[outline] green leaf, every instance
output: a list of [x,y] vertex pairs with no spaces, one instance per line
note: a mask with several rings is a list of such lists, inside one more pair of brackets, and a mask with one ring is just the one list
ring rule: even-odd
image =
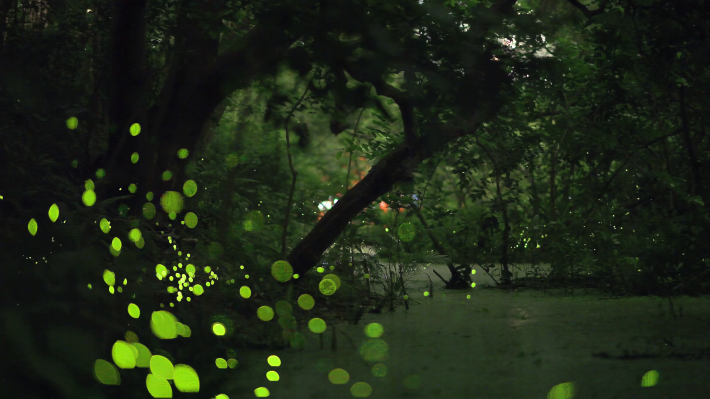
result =
[[388,128],[388,126],[384,123],[380,121],[373,121],[373,124],[380,126],[384,128]]
[[336,154],[336,159],[340,159],[342,156],[342,152],[340,151],[339,150]]
[[696,203],[702,206],[704,206],[704,202],[702,200],[700,196],[694,196],[696,197],[692,197],[691,201]]

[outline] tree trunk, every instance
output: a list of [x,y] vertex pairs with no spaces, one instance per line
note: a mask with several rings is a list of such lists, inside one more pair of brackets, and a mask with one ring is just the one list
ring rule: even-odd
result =
[[680,110],[682,125],[682,133],[683,143],[688,156],[689,169],[690,169],[692,177],[691,184],[691,196],[700,196],[705,205],[706,209],[710,209],[709,206],[710,199],[706,195],[699,161],[696,153],[696,149],[690,134],[690,128],[686,110],[685,95],[685,87],[679,87]]
[[207,148],[214,138],[214,134],[216,129],[219,125],[222,118],[227,108],[229,102],[226,98],[217,106],[212,114],[205,123],[200,134],[201,139],[198,143],[195,152],[200,152],[204,149]]
[[508,267],[508,256],[510,244],[510,235],[511,229],[509,221],[508,210],[507,204],[504,204],[502,208],[502,212],[504,227],[502,234],[502,244],[501,267],[501,284],[503,285],[512,284],[512,274]]
[[550,187],[549,210],[549,221],[556,221],[556,208],[555,210],[556,202],[556,171],[557,155],[554,149],[550,155],[550,174],[549,181]]
[[[143,58],[144,37],[145,21],[141,14],[145,12],[145,0],[129,0],[116,3],[113,16],[115,27],[135,27],[130,34],[114,34],[113,53],[113,79],[111,122],[115,130],[110,139],[106,178],[96,184],[98,200],[120,195],[130,183],[137,183],[138,191],[130,205],[133,213],[138,213],[146,193],[151,190],[157,199],[167,190],[181,191],[185,165],[192,160],[205,131],[205,124],[221,103],[236,90],[246,87],[261,76],[274,72],[272,68],[296,39],[277,27],[255,28],[243,37],[233,51],[217,56],[218,39],[204,38],[205,32],[185,16],[178,16],[178,34],[175,40],[175,53],[168,77],[155,105],[147,110],[144,98],[148,87]],[[130,125],[137,122],[143,127],[141,133],[134,137],[128,133]],[[183,160],[176,156],[178,150],[183,148],[190,150],[189,158]],[[171,171],[173,175],[169,181],[162,181],[161,174],[165,171]],[[140,156],[138,164],[132,164],[130,155],[136,151]]]
[[[176,50],[167,80],[154,106],[146,110],[146,92],[149,86],[144,60],[146,0],[124,0],[114,3],[112,57],[112,106],[110,119],[114,131],[110,139],[106,177],[96,183],[98,201],[125,193],[122,189],[135,182],[139,188],[129,205],[133,214],[139,214],[145,193],[152,191],[157,199],[168,190],[181,191],[184,180],[184,166],[194,158],[205,122],[223,100],[237,90],[245,88],[261,77],[274,74],[288,49],[305,33],[294,29],[285,30],[280,22],[255,27],[246,34],[228,51],[218,55],[218,39],[205,38],[206,32],[187,16],[187,8],[179,9],[175,42]],[[479,66],[487,73],[484,94],[461,106],[466,119],[443,123],[431,121],[429,126],[418,129],[411,100],[394,87],[384,83],[381,76],[366,66],[369,61],[356,62],[347,72],[358,81],[373,83],[379,95],[389,96],[400,106],[405,128],[405,140],[375,165],[366,176],[336,203],[287,257],[296,273],[303,274],[317,263],[325,250],[330,247],[352,219],[367,206],[389,191],[397,181],[413,181],[413,172],[421,161],[440,151],[453,140],[464,135],[474,133],[480,124],[490,119],[500,107],[499,87],[510,78],[490,57],[483,57]],[[514,0],[501,0],[493,9],[502,14],[512,14]],[[202,7],[202,11],[209,11],[223,2],[211,1],[188,7]],[[144,132],[132,137],[128,131],[132,123],[140,123]],[[191,152],[187,159],[179,159],[175,154],[183,147]],[[172,178],[162,182],[161,175],[165,171],[172,171]],[[137,164],[131,163],[131,155],[138,151],[140,158]],[[483,24],[476,29],[484,32],[491,26]],[[471,73],[470,85],[477,82],[476,74]]]
[[5,51],[5,34],[7,30],[7,20],[9,11],[13,0],[0,0],[0,56],[4,55]]
[[501,173],[501,169],[494,155],[484,144],[477,140],[476,142],[479,147],[481,147],[493,164],[495,177],[496,199],[496,204],[501,212],[502,214],[504,226],[502,238],[501,259],[500,257],[501,267],[501,285],[508,285],[512,283],[511,278],[512,274],[508,269],[508,252],[510,228],[507,210],[508,206],[504,198],[500,185]]
[[[434,272],[445,284],[445,289],[459,289],[468,287],[467,280],[468,276],[464,275],[455,268],[452,260],[448,260],[447,266],[451,274],[451,278],[448,282],[435,271]],[[431,229],[421,213],[418,207],[413,206],[413,210],[427,232],[437,251],[441,255],[448,256],[444,248],[434,235]],[[448,259],[452,259],[450,255]]]
[[[570,201],[569,194],[572,179],[573,179],[575,171],[575,165],[573,162],[570,167],[570,170],[565,182],[565,184],[563,188],[563,192],[562,197],[563,201]],[[569,209],[569,205],[565,208],[565,209]]]
[[478,126],[493,115],[494,110],[487,106],[476,111],[471,119],[470,130],[465,132],[458,126],[451,124],[442,124],[430,127],[411,143],[405,141],[380,160],[359,183],[345,193],[339,201],[321,218],[319,222],[291,252],[287,258],[295,273],[302,275],[318,262],[325,251],[332,245],[348,224],[356,215],[381,196],[390,191],[396,182],[413,180],[413,172],[422,161],[441,150],[450,142],[465,134],[473,134]]

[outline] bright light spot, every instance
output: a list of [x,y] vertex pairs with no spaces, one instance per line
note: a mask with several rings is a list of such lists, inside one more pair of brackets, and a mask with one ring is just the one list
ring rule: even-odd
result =
[[325,211],[329,210],[338,200],[336,198],[333,202],[331,196],[330,199],[322,202],[318,205],[319,210],[324,212]]

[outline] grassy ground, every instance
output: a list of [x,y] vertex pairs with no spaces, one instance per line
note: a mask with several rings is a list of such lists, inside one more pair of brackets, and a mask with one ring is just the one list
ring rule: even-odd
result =
[[[332,326],[323,334],[309,334],[306,348],[300,351],[288,350],[277,352],[283,361],[281,382],[270,386],[273,397],[326,398],[342,398],[353,397],[348,390],[355,382],[366,382],[374,388],[371,398],[544,398],[555,385],[569,382],[575,385],[578,398],[647,398],[704,397],[710,385],[705,380],[708,359],[703,351],[710,346],[706,332],[710,325],[710,298],[680,298],[676,301],[684,306],[684,315],[675,320],[667,313],[665,302],[657,297],[611,299],[608,295],[590,294],[565,295],[562,289],[551,289],[547,294],[522,287],[513,290],[483,289],[478,288],[462,291],[435,291],[433,298],[421,295],[430,282],[422,273],[411,281],[412,296],[420,303],[407,310],[399,306],[396,311],[364,315],[360,325],[339,324]],[[362,330],[370,323],[380,323],[385,330],[381,338],[388,346],[387,376],[373,377],[372,364],[363,360],[359,349],[367,340]],[[267,368],[263,359],[273,352],[256,350],[242,359],[244,378],[225,382],[225,389],[246,393],[260,382]],[[334,368],[342,368],[350,374],[350,381],[343,386],[329,383],[327,373]],[[641,378],[652,369],[658,371],[660,379],[655,387],[641,388]],[[479,287],[491,282],[488,276],[477,274],[474,279]],[[445,266],[433,266],[442,276],[447,276]],[[335,351],[332,344],[333,334],[336,338]],[[320,345],[321,336],[324,342],[323,350]]]

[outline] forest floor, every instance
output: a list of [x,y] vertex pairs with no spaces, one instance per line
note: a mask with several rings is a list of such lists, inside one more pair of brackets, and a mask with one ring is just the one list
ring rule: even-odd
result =
[[[319,336],[306,331],[307,343],[303,350],[251,350],[238,354],[240,378],[225,381],[223,388],[230,395],[240,392],[250,396],[256,387],[267,386],[273,398],[324,399],[353,398],[349,388],[356,382],[366,382],[373,388],[370,398],[544,399],[555,384],[574,383],[577,398],[623,399],[638,398],[706,398],[710,385],[710,298],[673,298],[677,320],[670,315],[668,300],[655,297],[612,298],[606,294],[575,291],[575,296],[563,295],[563,289],[549,290],[545,293],[527,288],[504,290],[493,288],[494,282],[481,270],[472,278],[478,287],[463,291],[447,291],[440,288],[443,284],[429,272],[435,287],[433,297],[424,297],[421,293],[429,288],[429,279],[425,273],[418,274],[409,283],[410,296],[420,303],[377,314],[365,313],[359,324],[336,323],[337,350],[332,350],[332,325],[323,334],[323,350]],[[385,330],[381,338],[389,345],[386,377],[375,377],[357,350],[366,339],[363,330],[368,323],[380,323]],[[335,367],[349,372],[349,383],[341,385],[330,384],[327,373]],[[656,387],[641,387],[642,376],[653,369],[660,375]],[[281,358],[282,366],[271,369],[265,359],[274,354]],[[280,373],[280,381],[270,383],[265,376],[270,369]],[[451,276],[444,265],[434,265],[434,269],[445,278]]]

